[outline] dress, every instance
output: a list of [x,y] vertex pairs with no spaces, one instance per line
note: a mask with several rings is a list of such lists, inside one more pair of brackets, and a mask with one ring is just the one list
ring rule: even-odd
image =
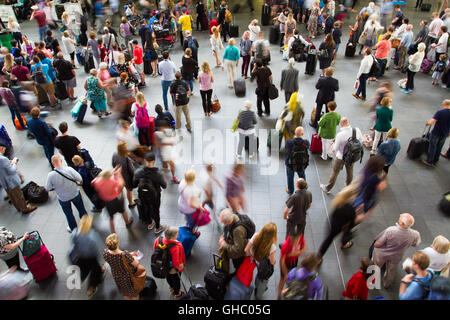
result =
[[308,31],[313,34],[315,34],[317,30],[318,17],[320,12],[320,8],[313,8],[312,7],[311,12],[308,22]]
[[218,53],[219,53],[220,50],[223,50],[223,46],[222,41],[219,35],[218,39],[217,37],[216,39],[214,35],[215,34],[211,35],[210,41],[213,52],[214,51]]
[[98,78],[94,76],[89,76],[86,81],[87,81],[87,92],[88,100],[92,102],[94,105],[96,111],[106,111],[106,103],[105,94],[104,90],[99,87],[98,82]]
[[287,28],[287,30],[286,37],[289,38],[292,36],[293,36],[296,25],[295,21],[290,22],[292,23],[286,22]]
[[[114,254],[110,253],[108,249],[104,249],[103,254],[104,259],[110,266],[112,274],[117,286],[120,293],[125,296],[132,297],[139,295],[139,294],[134,288],[132,280],[130,275],[123,263],[122,254]],[[124,251],[125,259],[129,264],[133,273],[137,272],[136,267],[134,267],[131,263],[135,260],[128,251]]]
[[140,81],[136,78],[134,76],[130,71],[129,62],[125,62],[124,64],[117,64],[117,69],[119,73],[119,74],[125,72],[129,75],[128,76],[129,80],[135,84],[138,84],[139,82]]

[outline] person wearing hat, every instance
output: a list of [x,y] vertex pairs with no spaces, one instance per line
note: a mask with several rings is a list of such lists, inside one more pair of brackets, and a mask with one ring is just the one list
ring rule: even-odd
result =
[[30,17],[30,21],[35,20],[36,20],[38,27],[38,29],[40,41],[43,41],[45,36],[48,29],[48,27],[45,13],[42,11],[40,11],[37,5],[34,5],[30,8],[33,10],[31,15]]
[[257,119],[254,111],[252,111],[252,102],[248,100],[245,103],[245,110],[240,112],[238,118],[239,118],[239,122],[237,130],[239,134],[239,139],[237,151],[237,158],[242,158],[242,151],[245,143],[245,139],[249,138],[249,158],[252,159],[255,155],[256,148],[255,133],[255,126],[257,123]]
[[22,180],[17,170],[17,166],[18,160],[17,158],[10,160],[4,156],[6,149],[6,145],[0,142],[0,184],[6,192],[11,202],[17,210],[24,214],[27,214],[37,209],[37,206],[28,206],[20,187]]

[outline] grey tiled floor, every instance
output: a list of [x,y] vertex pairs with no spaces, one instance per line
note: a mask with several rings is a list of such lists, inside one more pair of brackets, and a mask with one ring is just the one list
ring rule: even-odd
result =
[[[449,97],[449,91],[431,85],[430,77],[419,73],[416,77],[416,91],[410,95],[405,95],[394,85],[395,95],[393,103],[394,113],[393,125],[400,129],[401,151],[389,174],[389,186],[380,197],[380,203],[372,217],[358,227],[354,240],[355,245],[347,251],[341,251],[338,238],[335,246],[330,246],[319,273],[329,289],[330,299],[339,299],[345,283],[358,268],[360,257],[365,256],[374,237],[385,228],[395,223],[399,214],[403,212],[410,212],[417,218],[415,227],[422,234],[421,248],[428,246],[437,234],[449,236],[449,221],[437,210],[437,204],[442,194],[450,189],[449,161],[442,159],[436,168],[431,169],[406,158],[406,151],[409,140],[421,134],[424,124],[440,106],[442,100]],[[54,194],[50,192],[50,200],[31,215],[23,216],[0,199],[0,225],[4,225],[19,235],[26,231],[39,230],[50,251],[54,254],[58,270],[58,276],[40,284],[33,284],[29,299],[85,299],[86,284],[79,290],[70,290],[66,288],[68,260],[67,255],[70,245],[69,235],[66,231],[66,221]],[[281,218],[286,198],[283,153],[267,155],[265,146],[266,134],[260,134],[259,163],[246,164],[246,196],[248,204],[248,214],[253,218],[259,230],[265,223],[272,221],[277,224],[279,241],[285,238],[285,221]],[[70,115],[71,103],[64,102],[62,111],[52,111],[49,120],[56,126],[63,120],[68,121],[70,134],[77,136],[101,168],[110,168],[112,154],[115,148],[115,122],[111,119],[98,120],[97,116],[88,112],[85,124],[80,125],[72,121]],[[343,172],[339,177],[336,186],[330,195],[322,194],[319,188],[320,183],[326,182],[331,172],[331,161],[325,162],[313,154],[306,175],[310,189],[313,194],[313,203],[308,215],[305,235],[309,252],[316,251],[327,233],[328,225],[329,206],[333,197],[344,185]],[[222,110],[211,118],[204,119],[197,82],[194,95],[191,100],[190,109],[195,131],[201,126],[205,129],[227,130],[247,98],[256,103],[254,92],[255,83],[247,82],[247,94],[245,98],[237,98],[231,90],[226,87],[226,73],[219,69],[214,69],[214,91],[220,99]],[[351,96],[360,58],[347,59],[343,55],[348,34],[347,20],[343,29],[345,34],[336,65],[336,76],[340,82],[340,90],[336,96],[339,114],[350,117],[351,122],[365,132],[369,131],[368,107]],[[6,127],[15,145],[16,156],[21,159],[19,166],[27,181],[32,180],[44,185],[49,168],[41,147],[34,141],[27,139],[25,133],[13,129],[7,106],[1,106],[0,120]],[[216,252],[219,234],[213,222],[200,230],[202,234],[187,261],[187,272],[193,283],[202,283],[204,274],[212,263],[211,253]],[[116,227],[123,249],[140,250],[144,253],[143,264],[149,267],[151,247],[155,238],[154,232],[149,232],[137,221],[130,230],[126,229],[121,217],[116,217]],[[319,71],[313,76],[303,75],[304,63],[296,65],[300,70],[300,90],[306,115],[304,123],[307,138],[311,138],[312,130],[307,124],[316,96],[315,84]],[[177,186],[169,185],[162,198],[162,224],[183,226],[184,221],[177,209]],[[148,86],[143,91],[151,106],[162,102],[160,80],[147,77]],[[116,291],[113,279],[109,272],[94,299],[123,299]],[[283,106],[283,97],[271,102],[272,116],[259,119],[259,129],[273,128],[278,114]],[[193,32],[200,42],[199,59],[214,64],[206,33]],[[277,46],[272,45],[272,62],[270,66],[274,75],[275,83],[279,83],[282,69],[287,65],[282,61]],[[109,233],[107,214],[103,213],[95,217],[94,225],[104,239]],[[369,296],[382,295],[395,300],[401,275],[400,267],[395,282],[390,290],[374,290]],[[261,175],[262,161],[274,160],[280,166],[274,175]],[[278,267],[270,281],[266,299],[275,299],[279,272]],[[198,172],[202,171],[202,162],[178,163],[177,174],[181,177],[184,171],[192,166]],[[245,12],[236,15],[241,34],[254,15]],[[406,11],[416,27],[419,20],[429,15],[413,11],[411,2]],[[159,289],[158,298],[169,299],[168,285],[163,281],[157,280]],[[37,39],[35,24],[27,22],[22,27],[32,40]],[[83,95],[82,85],[86,77],[82,69],[77,69],[78,80],[77,96]],[[172,52],[172,58],[179,67],[181,60],[181,52],[178,42]],[[217,173],[222,180],[232,165],[219,163]],[[385,78],[395,83],[402,77],[398,71],[388,71]],[[223,194],[218,192],[218,208],[224,207]],[[194,132],[194,144],[198,151],[200,136]],[[376,85],[368,84],[368,96],[373,95]],[[223,152],[227,157],[233,156],[233,152]],[[356,163],[355,173],[363,167]],[[85,196],[85,205],[90,208],[90,203]],[[211,143],[204,139],[203,148]],[[132,215],[137,219],[137,212],[133,208]],[[190,282],[184,277],[184,281],[187,287]],[[299,29],[305,34],[304,24]],[[413,253],[415,249],[410,249],[407,254]],[[257,10],[255,18],[261,17]],[[319,38],[313,42],[319,44]]]

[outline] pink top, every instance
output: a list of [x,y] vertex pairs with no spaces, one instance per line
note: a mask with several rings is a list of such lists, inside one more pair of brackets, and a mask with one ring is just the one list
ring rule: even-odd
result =
[[389,51],[391,48],[391,44],[389,40],[382,40],[377,44],[377,48],[375,56],[378,59],[386,59],[388,56]]
[[107,69],[103,69],[105,70],[100,71],[100,75],[99,76],[102,82],[103,82],[111,78],[111,76],[108,70]]
[[121,194],[122,190],[123,189],[119,187],[119,180],[114,176],[107,180],[103,180],[98,177],[93,180],[92,184],[97,192],[99,198],[104,201],[111,201],[115,199]]
[[211,76],[210,74],[207,74],[203,72],[200,72],[198,78],[201,92],[202,91],[206,91],[212,89]]

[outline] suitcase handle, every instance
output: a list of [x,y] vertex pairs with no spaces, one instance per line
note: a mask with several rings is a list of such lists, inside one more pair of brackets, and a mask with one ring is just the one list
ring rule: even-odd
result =
[[219,269],[217,266],[217,261],[223,258],[221,257],[217,254],[211,254],[213,255],[214,265],[215,269],[218,271],[223,271],[222,265]]
[[[430,131],[431,131],[431,127],[433,126],[429,125],[426,124],[422,135],[424,137],[428,135],[429,135]],[[427,130],[428,127],[428,132]]]
[[[35,230],[28,233],[30,235],[36,233],[39,237],[41,245],[42,245],[46,246],[45,245],[40,234],[37,230]],[[20,236],[20,237],[16,239],[19,240],[24,237],[22,236],[24,235]],[[22,249],[21,249],[19,245],[19,249],[23,255]]]

